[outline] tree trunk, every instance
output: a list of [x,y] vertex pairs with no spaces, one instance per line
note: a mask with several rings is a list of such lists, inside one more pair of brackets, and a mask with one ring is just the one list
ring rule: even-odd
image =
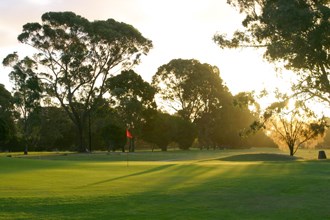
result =
[[159,148],[161,148],[161,151],[167,151],[167,146],[163,146]]
[[24,146],[25,144],[24,149],[24,155],[28,155],[28,143],[27,138],[28,140],[27,135],[28,137],[27,130],[28,130],[27,127],[27,117],[28,116],[24,115],[24,132],[23,130],[24,134],[24,138],[23,136],[24,142]]
[[290,154],[290,156],[293,156],[294,154],[294,146],[289,146]]
[[133,137],[134,138],[129,138],[129,152],[134,152],[135,150],[135,138]]
[[81,124],[77,123],[76,126],[77,126],[78,134],[78,144],[79,142],[78,148],[78,152],[86,152],[86,149],[84,143],[84,134],[83,130],[84,130],[83,126]]
[[25,143],[24,154],[24,155],[28,155],[28,147],[27,143]]
[[91,125],[91,120],[90,111],[88,114],[88,132],[89,136],[88,134],[89,138],[89,151],[91,154],[92,150],[92,140]]

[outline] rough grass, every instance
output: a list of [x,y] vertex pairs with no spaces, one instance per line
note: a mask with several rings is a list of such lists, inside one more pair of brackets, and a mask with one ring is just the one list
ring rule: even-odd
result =
[[48,153],[35,153],[26,157],[21,154],[13,154],[10,158],[5,154],[0,154],[0,219],[330,219],[330,192],[330,165],[329,160],[316,161],[317,151],[302,151],[294,159],[274,149],[254,149],[252,150],[226,151],[205,151],[139,152],[131,154],[115,153],[108,154],[101,152],[90,154]]

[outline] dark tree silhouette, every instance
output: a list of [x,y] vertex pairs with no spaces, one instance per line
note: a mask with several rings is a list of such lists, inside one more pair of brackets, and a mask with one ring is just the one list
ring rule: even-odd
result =
[[42,23],[28,23],[23,26],[23,32],[18,36],[18,40],[23,43],[30,45],[37,50],[35,62],[46,71],[38,73],[38,77],[41,78],[47,91],[50,96],[56,98],[69,117],[76,126],[79,139],[79,151],[86,151],[84,140],[85,132],[85,125],[89,114],[94,111],[99,101],[107,91],[105,88],[105,83],[111,76],[111,71],[116,67],[128,68],[138,63],[142,54],[147,54],[152,47],[151,41],[143,37],[140,32],[130,25],[118,22],[112,19],[96,21],[89,21],[82,17],[71,12],[49,12],[42,15]]

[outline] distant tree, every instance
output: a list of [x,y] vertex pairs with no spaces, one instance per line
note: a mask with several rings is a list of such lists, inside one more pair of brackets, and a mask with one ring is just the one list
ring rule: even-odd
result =
[[125,130],[126,132],[125,127],[120,127],[120,125],[113,123],[109,123],[109,124],[102,128],[102,135],[107,146],[107,150],[110,151],[120,150],[123,152],[125,152],[125,146],[127,142],[127,140]]
[[29,117],[31,113],[39,108],[42,94],[42,87],[41,82],[38,77],[36,72],[37,68],[37,63],[28,57],[23,58],[25,59],[19,60],[18,54],[14,53],[8,55],[3,61],[3,66],[12,66],[14,70],[9,73],[10,80],[13,84],[13,94],[14,102],[16,109],[19,113],[21,118],[22,131],[23,139],[25,143],[25,147],[24,154],[28,154],[28,147],[31,142],[33,142],[33,138],[36,134],[32,131],[32,127],[30,123],[32,117]]
[[168,147],[171,143],[176,143],[180,149],[184,150],[188,150],[192,145],[197,136],[197,131],[195,126],[192,122],[185,120],[181,117],[176,115],[172,115],[164,113],[158,111],[153,113],[143,126],[141,134],[141,137],[143,140],[155,145],[163,151],[167,151]]
[[203,64],[198,61],[193,59],[189,60],[175,59],[158,68],[157,72],[153,77],[152,83],[158,90],[158,94],[162,101],[163,102],[167,103],[167,108],[171,108],[186,121],[193,122],[198,133],[198,138],[200,143],[205,146],[214,145],[214,142],[211,140],[214,133],[214,128],[215,124],[220,122],[214,120],[215,114],[224,106],[230,104],[230,99],[231,95],[227,88],[220,77],[220,73],[218,68],[207,64]]
[[110,99],[117,111],[120,118],[125,124],[130,126],[131,130],[134,134],[132,139],[134,147],[134,142],[137,136],[141,135],[141,129],[143,125],[149,118],[156,108],[156,104],[154,99],[156,90],[147,82],[144,81],[141,76],[136,73],[132,70],[124,71],[120,74],[112,77],[107,81],[107,87],[109,90],[111,95]]
[[151,41],[143,37],[140,32],[130,25],[110,19],[103,21],[95,21],[91,22],[84,18],[71,12],[49,12],[42,15],[42,23],[28,23],[23,26],[23,32],[18,36],[18,40],[23,43],[30,45],[38,51],[35,55],[36,63],[40,66],[38,75],[42,80],[50,97],[55,98],[68,115],[76,127],[79,140],[79,151],[85,151],[85,126],[89,114],[94,111],[99,102],[107,91],[105,88],[105,83],[111,76],[111,72],[116,68],[128,68],[138,63],[140,59],[141,54],[147,54],[152,46]]
[[[296,101],[294,105],[290,104],[290,100],[284,95],[282,95],[281,100],[270,105],[264,110],[259,110],[255,113],[260,117],[256,120],[255,120],[245,132],[247,135],[263,129],[268,136],[277,144],[280,149],[289,149],[290,155],[291,157],[296,153],[298,149],[303,147],[308,148],[314,148],[318,143],[322,142],[327,128],[327,123],[325,117],[319,117],[305,106],[304,102],[298,102]],[[247,100],[253,105],[252,98]]]
[[13,99],[9,91],[5,88],[3,84],[0,84],[0,151],[5,144],[12,138],[16,135],[16,131],[14,121],[14,106]]
[[[315,147],[318,148],[330,148],[330,129],[327,129],[325,133],[325,136],[323,142],[321,142]],[[325,118],[327,119],[325,120],[329,122],[329,118]]]
[[173,141],[178,144],[179,148],[183,150],[188,150],[192,145],[197,137],[197,129],[196,125],[189,121],[185,120],[181,117],[177,116],[173,116],[173,122],[175,127],[176,128],[171,131],[174,133]]
[[158,112],[152,116],[143,127],[142,134],[143,141],[144,140],[155,145],[158,147],[163,151],[167,151],[169,144],[173,141],[175,133],[176,132],[175,127],[174,116],[165,113]]
[[159,95],[162,100],[167,103],[167,107],[171,108],[179,114],[183,118],[187,120],[194,121],[199,118],[204,114],[210,112],[214,109],[221,107],[223,100],[221,99],[222,93],[226,93],[227,89],[223,84],[222,80],[219,76],[219,70],[217,67],[207,64],[203,64],[198,61],[193,59],[189,60],[175,59],[166,64],[161,66],[153,77],[152,84],[156,88]]
[[91,126],[92,132],[92,144],[95,149],[106,150],[110,151],[119,150],[125,151],[126,137],[125,133],[126,123],[121,118],[117,110],[107,99],[103,99],[101,103],[98,107],[93,113]]
[[252,136],[242,136],[241,132],[253,122],[257,119],[251,111],[245,106],[239,106],[237,99],[239,100],[241,97],[240,93],[234,97],[228,94],[228,102],[220,108],[215,110],[211,114],[207,114],[196,122],[198,126],[199,130],[199,141],[200,147],[211,148],[237,148],[260,147],[274,147],[274,144],[262,131],[258,132]]
[[330,55],[330,2],[326,0],[227,0],[228,3],[238,8],[246,16],[243,22],[244,29],[236,31],[231,39],[227,38],[226,34],[215,34],[214,41],[222,48],[253,47],[264,48],[264,56],[269,62],[276,63],[282,66],[284,64],[286,68],[296,72],[300,77],[300,81],[293,87],[296,91],[295,95],[305,99],[316,98],[330,105],[330,85],[329,81]]
[[36,150],[46,150],[50,151],[55,150],[73,150],[76,143],[75,129],[74,125],[66,113],[62,108],[51,106],[47,107],[43,107],[38,111],[34,113],[35,120],[35,129],[39,129],[39,134],[38,141],[36,144]]
[[296,153],[299,148],[303,147],[310,148],[314,148],[318,143],[323,141],[326,129],[326,122],[324,118],[318,119],[312,119],[308,116],[303,115],[299,109],[294,109],[293,111],[287,112],[276,113],[276,115],[269,115],[266,119],[264,125],[269,135],[280,148],[287,147],[289,148],[290,154],[292,156]]

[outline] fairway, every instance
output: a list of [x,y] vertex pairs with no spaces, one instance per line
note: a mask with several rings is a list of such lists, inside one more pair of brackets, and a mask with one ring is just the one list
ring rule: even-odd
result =
[[20,154],[13,154],[11,158],[4,154],[0,154],[0,219],[188,219],[330,219],[330,165],[329,160],[317,160],[317,150],[298,152],[297,157],[292,158],[276,149],[252,149],[250,150],[185,151],[118,153],[109,153],[99,152],[91,154],[83,154],[35,153],[25,157]]

